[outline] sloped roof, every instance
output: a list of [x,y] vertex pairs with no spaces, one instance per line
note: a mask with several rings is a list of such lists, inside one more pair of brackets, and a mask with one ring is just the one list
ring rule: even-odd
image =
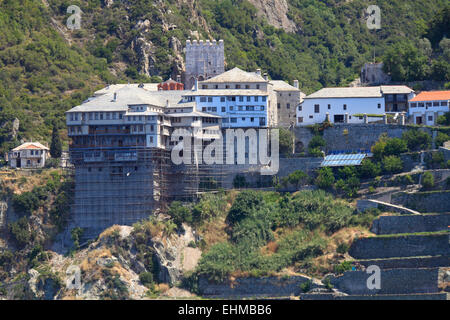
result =
[[[111,84],[101,89],[94,92],[94,96],[97,96],[112,92],[114,92],[122,88],[127,87],[134,87],[138,88],[140,84]],[[148,91],[158,91],[158,83],[143,83],[143,88]]]
[[424,91],[418,94],[417,96],[410,100],[411,102],[424,101],[448,100],[450,100],[450,91],[448,90],[446,91]]
[[13,149],[12,151],[16,151],[32,149],[41,150],[49,150],[49,148],[45,146],[38,142],[27,142]]
[[351,87],[329,88],[323,88],[305,97],[305,99],[314,98],[347,98],[370,97],[383,97],[379,86],[376,87]]
[[201,83],[216,83],[237,82],[268,82],[262,76],[257,74],[254,72],[246,72],[236,67],[234,68],[214,77],[200,82]]
[[412,92],[414,92],[414,90],[406,86],[402,85],[391,85],[387,86],[387,85],[380,86],[380,87],[383,94],[408,94]]
[[273,85],[273,90],[278,91],[300,91],[299,89],[282,80],[270,80],[269,83]]
[[268,96],[269,93],[266,91],[255,89],[200,89],[196,91],[188,91],[182,95],[186,96]]
[[[155,91],[149,91],[144,88],[141,88],[136,85],[126,85],[114,91],[108,92],[88,100],[80,105],[73,108],[66,112],[77,112],[100,111],[127,111],[129,105],[151,105],[161,107],[166,107],[168,102],[170,107],[179,104],[180,107],[183,106],[181,100],[184,93],[185,95],[188,91],[181,90],[163,91],[165,90]],[[114,93],[116,93],[116,100],[114,100]]]

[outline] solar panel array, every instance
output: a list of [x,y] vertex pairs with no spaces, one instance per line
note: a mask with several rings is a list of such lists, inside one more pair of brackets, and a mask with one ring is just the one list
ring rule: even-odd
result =
[[344,166],[349,166],[360,165],[362,161],[367,155],[368,154],[362,153],[364,154],[359,153],[357,154],[344,154],[330,155],[326,156],[321,164],[322,167]]

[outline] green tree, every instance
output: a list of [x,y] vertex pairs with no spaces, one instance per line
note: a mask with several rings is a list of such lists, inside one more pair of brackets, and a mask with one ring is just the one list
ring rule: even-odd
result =
[[408,149],[406,141],[402,139],[398,138],[387,139],[386,144],[384,150],[384,155],[388,156],[391,155],[398,155],[407,151]]
[[379,163],[375,163],[373,162],[369,159],[364,159],[361,164],[362,165],[358,167],[358,173],[359,177],[363,179],[374,178],[377,176],[381,173],[381,169]]
[[402,134],[402,139],[406,141],[409,150],[411,151],[426,150],[430,148],[431,144],[431,140],[432,140],[430,135],[424,131],[416,129],[405,131]]
[[332,169],[328,167],[323,168],[319,169],[319,172],[315,182],[316,182],[317,186],[322,189],[328,189],[332,187],[335,181],[335,178]]
[[244,219],[253,215],[258,208],[262,206],[263,200],[261,193],[251,190],[245,190],[240,192],[233,203],[227,216],[227,220],[230,224],[234,224]]
[[401,172],[403,168],[403,163],[401,159],[397,156],[395,156],[391,155],[393,156],[388,156],[384,157],[382,161],[383,169],[388,173],[394,173]]
[[192,223],[192,214],[190,210],[179,201],[173,201],[170,205],[168,212],[169,215],[173,220],[177,227],[181,227],[182,223],[185,222],[189,224]]
[[58,130],[56,125],[54,122],[53,126],[52,137],[50,148],[50,153],[53,158],[60,158],[62,154],[62,145]]
[[432,173],[430,172],[425,172],[422,177],[422,186],[426,189],[430,189],[434,187],[434,177]]
[[293,146],[293,136],[292,132],[287,129],[283,128],[279,128],[279,150],[281,154],[287,157],[288,156],[292,154]]

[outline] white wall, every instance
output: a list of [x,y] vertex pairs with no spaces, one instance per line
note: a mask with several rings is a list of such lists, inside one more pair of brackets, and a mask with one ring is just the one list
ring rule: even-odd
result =
[[[266,101],[262,101],[264,96],[258,96],[258,101],[255,101],[255,96],[249,96],[251,101],[247,101],[247,96],[242,96],[244,101],[239,101],[239,96],[234,96],[237,101],[228,101],[227,96],[222,96],[226,99],[222,102],[219,96],[211,97],[212,101],[200,102],[200,96],[196,96],[196,100],[197,110],[199,111],[217,115],[222,117],[222,127],[260,127],[260,118],[265,118],[265,124],[263,127],[268,127],[268,96],[265,96]],[[251,111],[245,110],[247,106],[253,106],[255,110]],[[236,122],[231,122],[231,118],[236,118]],[[223,106],[226,111],[221,111]],[[239,111],[239,107],[242,107],[242,111]],[[212,108],[216,108],[216,111],[212,111]],[[202,109],[206,107],[206,110]],[[241,119],[245,117],[245,120]],[[253,123],[251,120],[253,117]]]
[[[435,125],[438,116],[442,115],[450,110],[449,105],[450,105],[450,101],[425,101],[421,102],[413,102],[409,103],[409,108],[408,115],[412,116],[414,124],[418,124],[417,118],[420,117],[422,118],[422,124],[427,125]],[[438,102],[440,106],[433,106],[433,103],[435,103]],[[424,105],[421,107],[419,107],[419,103]],[[431,103],[431,106],[427,106],[427,103]],[[446,103],[446,105],[442,105],[442,103]],[[415,108],[411,106],[415,104]]]
[[[301,111],[299,106],[296,112],[297,117],[296,120],[297,125],[309,125],[317,123],[322,123],[326,118],[326,113],[328,112],[330,116],[330,121],[334,124],[334,115],[345,115],[347,112],[349,116],[349,123],[361,123],[365,120],[352,116],[355,114],[378,114],[383,115],[385,112],[385,105],[383,97],[376,97],[374,98],[315,98],[305,99],[301,105]],[[319,104],[319,113],[315,113],[314,105]],[[303,117],[303,123],[298,123],[299,117]],[[346,110],[342,107],[346,103]],[[375,118],[371,118],[372,121],[378,120]],[[378,104],[380,104],[380,108],[378,108]]]

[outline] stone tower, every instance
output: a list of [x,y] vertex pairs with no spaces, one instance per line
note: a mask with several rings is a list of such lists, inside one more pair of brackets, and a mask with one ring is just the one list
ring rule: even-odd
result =
[[224,44],[223,40],[215,41],[206,40],[206,43],[202,40],[192,40],[194,41],[186,40],[186,64],[184,78],[185,89],[191,89],[193,86],[197,77],[199,81],[208,79],[224,72]]

